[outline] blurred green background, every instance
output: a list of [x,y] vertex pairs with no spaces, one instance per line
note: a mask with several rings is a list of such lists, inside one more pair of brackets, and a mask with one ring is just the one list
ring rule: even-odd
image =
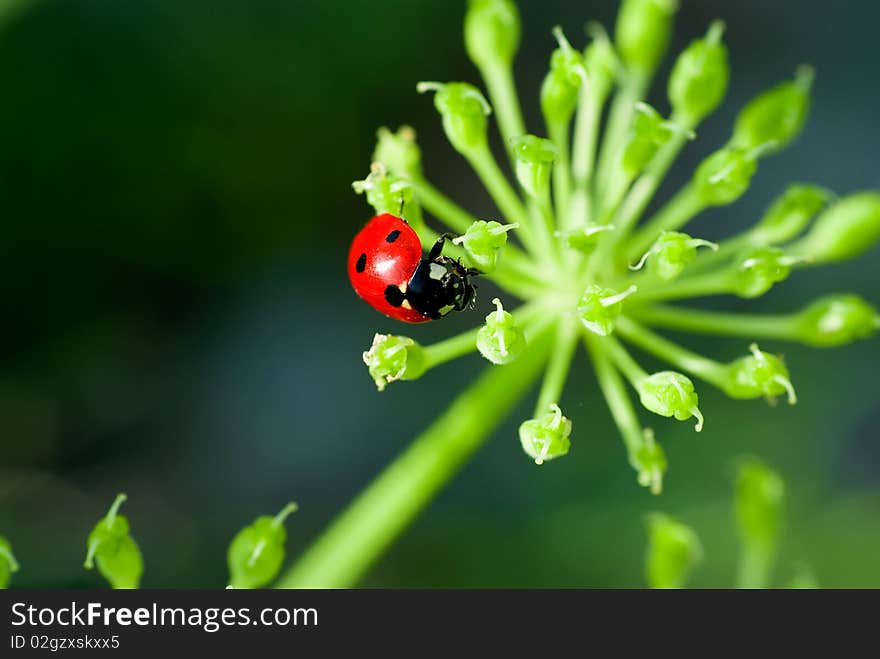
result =
[[[17,587],[95,587],[103,582],[81,568],[86,535],[119,490],[130,494],[125,508],[146,560],[145,587],[222,587],[226,584],[225,547],[239,527],[295,498],[302,508],[289,522],[289,555],[296,556],[346,503],[430,421],[483,364],[477,356],[378,395],[360,360],[375,331],[403,331],[352,294],[343,265],[347,244],[370,213],[349,182],[366,176],[376,127],[409,123],[418,129],[428,176],[480,217],[496,214],[466,166],[445,142],[431,101],[414,93],[418,79],[477,80],[460,42],[464,2],[269,0],[42,0],[7,14],[0,29],[0,280],[4,289],[0,338],[0,533],[10,538],[23,568],[12,580]],[[736,550],[731,517],[732,463],[743,452],[759,455],[785,475],[789,495],[784,549],[775,582],[782,585],[804,561],[824,586],[880,586],[880,407],[876,375],[880,345],[876,340],[829,352],[766,342],[763,348],[785,352],[801,401],[795,408],[729,400],[705,387],[700,393],[707,431],[695,437],[689,424],[651,420],[670,457],[665,494],[656,499],[637,485],[585,359],[580,356],[561,404],[575,423],[570,457],[538,469],[520,452],[515,428],[532,411],[529,399],[370,573],[365,586],[641,586],[646,512],[661,509],[692,525],[702,538],[706,559],[692,579],[696,586],[732,585]],[[880,6],[867,0],[843,2],[683,0],[673,49],[677,51],[719,15],[727,21],[733,76],[727,103],[706,122],[659,197],[675,190],[701,158],[724,141],[738,106],[806,61],[816,66],[815,109],[806,132],[793,148],[765,162],[744,200],[702,216],[694,233],[715,239],[749,224],[792,179],[822,183],[840,193],[880,186],[876,25]],[[613,25],[616,1],[523,0],[524,42],[516,66],[529,127],[541,133],[536,96],[553,43],[549,30],[558,22],[580,47],[587,18]],[[713,305],[770,310],[792,309],[822,293],[852,290],[879,304],[880,261],[877,250],[856,262],[798,274],[759,301],[712,301]],[[491,295],[486,286],[479,311],[407,331],[426,343],[478,322]],[[745,352],[746,341],[684,338],[695,347],[726,360]],[[651,100],[665,112],[663,84],[655,85]]]

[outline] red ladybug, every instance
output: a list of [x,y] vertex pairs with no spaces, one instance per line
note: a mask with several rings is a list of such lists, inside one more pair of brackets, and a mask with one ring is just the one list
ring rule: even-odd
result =
[[459,261],[441,255],[446,235],[439,238],[425,259],[422,255],[422,246],[416,233],[406,221],[386,212],[372,218],[354,238],[349,252],[347,269],[353,287],[357,294],[377,310],[389,317],[409,323],[419,323],[443,317],[453,310],[460,311],[475,303],[475,288],[470,282],[470,278],[479,273],[474,269],[464,267]]

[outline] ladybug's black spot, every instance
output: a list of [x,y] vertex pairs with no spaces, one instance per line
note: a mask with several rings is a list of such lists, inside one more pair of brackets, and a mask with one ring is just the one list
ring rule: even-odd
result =
[[366,259],[367,257],[365,253],[362,253],[357,260],[356,265],[356,272],[360,273],[364,272],[366,265]]
[[391,243],[395,242],[398,238],[400,235],[401,231],[399,230],[392,230],[394,231],[390,232],[386,238],[386,242]]
[[384,296],[386,300],[391,306],[398,307],[402,304],[405,298],[404,293],[396,286],[390,285],[385,288]]

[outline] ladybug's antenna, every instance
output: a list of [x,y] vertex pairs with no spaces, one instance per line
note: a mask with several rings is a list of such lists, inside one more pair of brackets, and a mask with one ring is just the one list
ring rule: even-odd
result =
[[403,219],[403,213],[405,202],[405,198],[403,192],[401,192],[400,199],[400,203],[398,216]]

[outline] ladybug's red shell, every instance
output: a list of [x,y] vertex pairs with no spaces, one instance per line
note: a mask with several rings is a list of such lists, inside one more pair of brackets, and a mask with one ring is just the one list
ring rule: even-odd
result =
[[394,306],[387,301],[386,292],[389,286],[396,286],[402,293],[406,293],[409,281],[422,259],[422,246],[417,234],[403,219],[387,213],[373,217],[355,237],[349,251],[347,268],[351,283],[357,294],[377,310],[389,317],[412,323],[427,322],[430,318],[418,312],[405,302],[400,306]]

